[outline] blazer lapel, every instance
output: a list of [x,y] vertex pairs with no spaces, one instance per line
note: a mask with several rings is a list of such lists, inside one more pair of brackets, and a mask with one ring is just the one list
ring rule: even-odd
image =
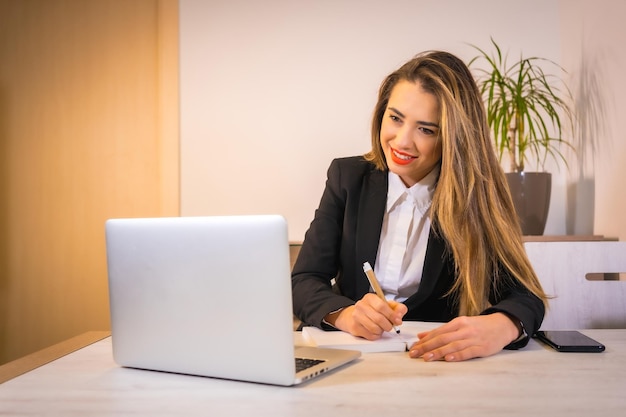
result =
[[421,281],[417,292],[406,300],[406,305],[418,305],[431,295],[439,279],[443,268],[446,263],[446,246],[444,241],[436,235],[431,226],[425,257]]
[[[388,182],[388,176],[386,171],[372,170],[364,181],[360,197],[357,223],[356,238],[356,262],[360,265],[367,261],[371,263],[373,268],[376,259],[387,198]],[[363,295],[369,291],[369,284],[363,272],[363,279],[357,280],[357,294]]]

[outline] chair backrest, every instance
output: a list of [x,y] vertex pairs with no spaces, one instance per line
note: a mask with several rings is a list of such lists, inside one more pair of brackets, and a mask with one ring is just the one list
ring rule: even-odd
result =
[[549,306],[541,329],[626,328],[626,280],[619,280],[620,273],[626,272],[626,242],[612,241],[569,241],[567,242],[526,242],[525,247],[530,260],[546,293],[554,298],[549,301]]
[[296,261],[302,244],[297,242],[290,242],[289,247],[290,265],[292,270]]

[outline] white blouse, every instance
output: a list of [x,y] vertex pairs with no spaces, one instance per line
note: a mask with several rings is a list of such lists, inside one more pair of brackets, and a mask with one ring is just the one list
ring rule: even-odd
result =
[[402,302],[417,291],[422,277],[422,272],[430,228],[430,219],[428,214],[440,169],[439,164],[419,182],[408,189],[397,174],[389,172],[389,184],[386,210],[384,215],[377,258],[374,270],[387,299]]

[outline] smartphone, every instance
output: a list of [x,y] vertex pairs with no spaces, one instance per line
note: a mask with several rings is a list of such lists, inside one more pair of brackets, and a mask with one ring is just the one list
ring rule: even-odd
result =
[[560,352],[602,352],[605,350],[605,346],[599,342],[577,331],[553,330],[549,331],[538,331],[535,335],[535,337]]

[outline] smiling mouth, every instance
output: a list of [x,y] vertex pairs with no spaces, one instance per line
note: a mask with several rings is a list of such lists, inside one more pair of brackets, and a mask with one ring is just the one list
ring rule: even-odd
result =
[[391,155],[393,162],[400,165],[404,165],[408,164],[417,158],[408,154],[404,153],[403,153],[392,148],[391,149]]

